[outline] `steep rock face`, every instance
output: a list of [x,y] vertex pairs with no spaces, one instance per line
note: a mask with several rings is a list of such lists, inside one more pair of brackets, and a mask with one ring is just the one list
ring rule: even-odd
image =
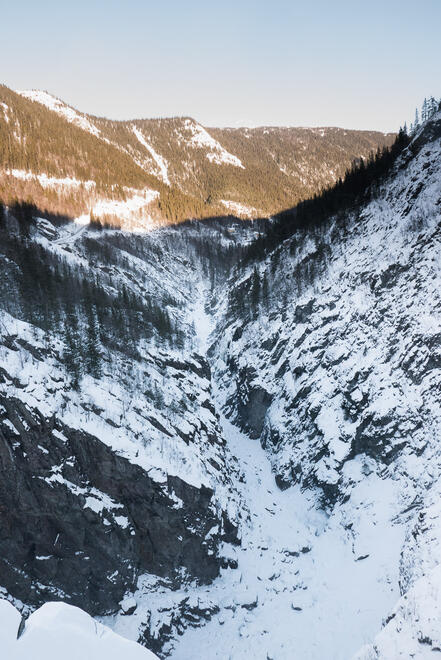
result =
[[[314,495],[329,517],[326,527],[310,545],[315,569],[329,587],[333,579],[322,565],[317,549],[326,537],[329,552],[339,546],[330,534],[337,524],[346,540],[339,552],[344,553],[347,544],[352,546],[353,560],[371,574],[363,593],[373,595],[373,585],[385,581],[384,593],[376,597],[376,607],[383,610],[383,621],[390,621],[371,646],[359,653],[362,658],[423,657],[439,648],[436,623],[440,601],[436,570],[441,561],[439,546],[441,511],[439,506],[441,414],[440,404],[440,327],[441,309],[439,256],[441,248],[441,147],[439,114],[426,124],[397,162],[393,174],[377,190],[372,202],[329,220],[326,225],[298,233],[278,247],[265,261],[239,274],[228,293],[218,292],[218,329],[211,355],[227,415],[247,433],[255,426],[253,399],[265,391],[265,402],[258,411],[264,417],[257,436],[272,466],[276,481],[281,489],[301,488],[307,496]],[[356,648],[343,650],[346,640],[341,639],[335,657],[349,657]],[[346,590],[351,563],[348,558],[340,590],[353,598]],[[373,620],[365,620],[361,640],[374,633]],[[361,623],[365,604],[355,598],[352,602]],[[303,625],[317,625],[309,612],[302,614]],[[301,657],[315,657],[313,645],[299,652]],[[350,578],[360,586],[361,569]],[[402,598],[393,610],[390,603],[402,593]],[[313,598],[314,584],[304,580]],[[325,625],[319,627],[318,636],[327,634]],[[315,597],[325,601],[323,592]]]
[[440,144],[434,119],[432,129],[424,129],[425,142],[418,147],[420,136],[397,164],[397,171],[390,182],[379,190],[377,198],[355,214],[335,219],[325,228],[297,235],[278,248],[259,269],[261,283],[266,278],[270,290],[266,294],[261,286],[259,301],[250,303],[245,323],[230,301],[235,300],[234,286],[242,296],[251,291],[253,274],[243,276],[241,283],[232,283],[233,295],[223,305],[226,321],[221,322],[218,346],[216,350],[218,373],[227,394],[227,410],[245,430],[252,428],[266,449],[280,483],[297,483],[322,489],[324,501],[330,504],[350,493],[350,484],[345,481],[341,468],[359,454],[373,458],[383,468],[391,465],[409,482],[428,483],[429,478],[424,467],[437,452],[441,418],[438,403],[441,337],[438,322],[441,309],[437,256],[440,249],[441,231],[439,224],[440,184],[439,183]]
[[255,368],[251,366],[238,368],[236,377],[237,391],[229,398],[228,403],[231,407],[237,406],[237,417],[240,419],[242,427],[251,438],[259,438],[263,430],[265,418],[268,409],[271,402],[271,397],[265,388],[258,384],[258,374]]
[[400,583],[401,593],[405,594],[419,579],[431,573],[441,562],[441,530],[440,499],[441,484],[438,479],[429,490],[426,495],[415,500],[413,504],[416,514],[408,530],[401,554],[400,573],[401,578]]
[[2,536],[0,541],[1,559],[1,583],[12,595],[33,606],[39,605],[52,595],[82,607],[92,614],[101,614],[115,610],[127,590],[132,589],[140,572],[152,572],[180,583],[183,571],[203,582],[213,579],[218,573],[220,560],[216,555],[217,538],[211,537],[204,541],[208,532],[219,521],[211,502],[213,491],[203,486],[196,488],[175,477],[169,477],[165,488],[150,478],[147,471],[120,456],[90,434],[67,427],[54,417],[47,421],[37,410],[30,410],[18,399],[0,397],[0,408],[3,412],[0,424],[2,480],[0,490]]

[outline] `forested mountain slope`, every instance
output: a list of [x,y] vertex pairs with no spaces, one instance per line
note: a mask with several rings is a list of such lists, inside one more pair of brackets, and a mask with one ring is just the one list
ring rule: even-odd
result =
[[289,207],[337,180],[355,159],[367,158],[371,152],[393,143],[394,135],[368,131],[349,131],[334,128],[312,129],[294,128],[206,129],[193,119],[184,117],[126,121],[113,121],[82,114],[49,94],[37,90],[16,92],[0,86],[0,198],[9,203],[16,199],[33,203],[41,209],[73,217],[90,216],[130,228],[150,228],[154,225],[228,214],[246,218],[270,215]]

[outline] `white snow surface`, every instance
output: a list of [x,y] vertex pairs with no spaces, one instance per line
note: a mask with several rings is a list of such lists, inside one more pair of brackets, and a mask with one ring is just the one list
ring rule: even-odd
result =
[[96,183],[91,180],[82,181],[71,177],[54,177],[50,176],[45,173],[35,173],[24,170],[13,169],[11,170],[5,170],[5,174],[21,180],[29,181],[33,180],[37,181],[44,188],[56,188],[60,187],[71,188],[76,188],[83,187],[89,190],[96,188]]
[[151,228],[154,223],[147,209],[155,199],[159,197],[159,192],[151,189],[145,189],[141,191],[134,191],[132,195],[125,200],[98,199],[94,204],[92,210],[94,215],[100,217],[108,215],[115,216],[124,220],[132,220],[138,218],[144,228]]
[[73,660],[144,660],[153,660],[158,657],[138,644],[121,637],[95,620],[79,608],[59,602],[48,602],[31,614],[25,623],[24,629],[17,640],[21,616],[12,604],[5,600],[0,600],[0,657],[4,660]]
[[[222,428],[236,467],[243,475],[240,485],[241,510],[239,516],[242,539],[242,547],[225,549],[226,554],[238,562],[238,570],[224,569],[219,579],[209,586],[177,591],[167,589],[148,579],[140,579],[135,597],[138,607],[132,616],[103,620],[123,635],[136,640],[139,626],[151,612],[151,631],[163,621],[162,611],[172,612],[188,594],[200,609],[217,607],[221,610],[202,627],[189,628],[166,648],[173,660],[190,660],[198,648],[198,658],[241,660],[245,658],[291,660],[295,648],[297,659],[322,660],[325,648],[328,660],[346,660],[381,626],[383,613],[393,607],[400,594],[397,587],[399,555],[404,530],[390,525],[396,494],[395,486],[376,477],[361,479],[362,462],[353,467],[353,477],[359,479],[353,503],[330,518],[318,509],[314,495],[302,493],[298,486],[282,492],[276,485],[270,465],[258,441],[251,440],[222,417]],[[350,522],[357,525],[360,537],[347,528]]]
[[124,188],[126,199],[111,199],[97,196],[95,192],[97,182],[90,180],[83,181],[70,177],[56,177],[50,176],[45,173],[36,173],[24,170],[13,169],[4,171],[5,175],[21,180],[38,182],[44,188],[52,188],[58,191],[83,188],[90,193],[90,211],[73,221],[77,223],[86,224],[90,223],[90,212],[97,217],[114,216],[122,220],[126,227],[132,230],[140,230],[149,231],[156,225],[152,217],[150,206],[154,200],[159,197],[159,191],[148,188],[140,189]]
[[373,643],[365,646],[354,656],[353,660],[395,660],[412,658],[418,660],[425,660],[432,659],[441,653],[441,564],[418,580],[410,590],[400,599],[388,618],[388,622],[383,629],[375,638]]
[[2,102],[0,104],[0,108],[2,108],[4,116],[6,123],[9,123],[10,119],[9,115],[10,111],[10,109],[8,105]]

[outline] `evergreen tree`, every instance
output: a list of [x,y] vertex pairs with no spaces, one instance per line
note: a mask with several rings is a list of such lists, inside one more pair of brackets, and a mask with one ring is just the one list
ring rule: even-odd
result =
[[259,273],[256,266],[254,267],[253,274],[251,278],[250,301],[251,305],[251,309],[253,317],[256,317],[257,315],[258,308],[260,296],[260,280]]
[[437,111],[438,109],[438,103],[435,98],[431,96],[428,103],[428,107],[429,117],[433,116]]
[[418,108],[416,108],[415,113],[415,117],[413,127],[413,132],[416,133],[419,127],[419,115]]
[[268,307],[269,301],[269,290],[268,277],[266,271],[265,272],[263,277],[262,288],[262,294],[261,294],[263,306],[264,304],[267,308]]
[[94,306],[88,308],[87,321],[86,349],[85,352],[85,365],[87,372],[95,378],[100,378],[102,374],[101,362],[100,339],[100,329],[96,309]]
[[421,116],[423,124],[428,118],[428,103],[426,98],[425,97],[422,106]]
[[158,386],[157,382],[155,382],[154,387],[154,394],[153,392],[154,399],[156,406],[160,409],[164,408],[165,404],[164,396],[163,393],[162,389]]
[[79,390],[81,377],[81,348],[77,317],[74,311],[69,311],[65,319],[64,339],[65,345],[63,356],[64,363],[67,371],[71,379],[71,383],[74,390]]

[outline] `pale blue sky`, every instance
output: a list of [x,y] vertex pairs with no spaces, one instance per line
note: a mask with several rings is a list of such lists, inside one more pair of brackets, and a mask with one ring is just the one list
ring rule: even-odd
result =
[[415,106],[427,95],[441,96],[441,0],[351,0],[257,1],[151,0],[39,0],[0,0],[1,33],[0,40],[0,81],[14,89],[43,88],[85,112],[117,118],[191,115],[206,125],[336,125],[351,128],[394,130],[406,119],[412,119]]

